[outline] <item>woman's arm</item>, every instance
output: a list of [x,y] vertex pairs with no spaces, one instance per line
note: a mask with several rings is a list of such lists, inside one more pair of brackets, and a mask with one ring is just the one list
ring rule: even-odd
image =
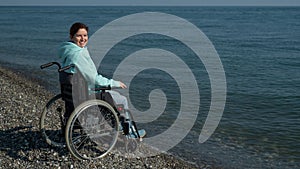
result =
[[87,80],[88,84],[95,85],[107,86],[109,85],[112,87],[117,87],[126,88],[127,86],[123,83],[119,81],[115,81],[115,80],[104,77],[100,74],[98,74],[97,70],[86,48],[84,48],[79,54],[76,58],[75,64],[86,80]]

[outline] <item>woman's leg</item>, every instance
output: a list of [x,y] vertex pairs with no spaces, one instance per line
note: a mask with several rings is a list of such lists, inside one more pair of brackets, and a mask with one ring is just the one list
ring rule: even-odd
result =
[[129,110],[127,98],[119,93],[120,92],[110,90],[106,92],[109,92],[113,99],[116,105],[117,104],[122,104],[124,106],[125,112],[125,122],[127,118],[128,121],[129,119],[128,123],[129,121],[129,137],[134,138],[144,137],[146,135],[146,131],[143,129],[137,131],[136,125],[134,124],[135,125],[130,124],[133,122],[134,123],[129,115]]
[[106,91],[110,93],[113,99],[116,104],[121,104],[123,105],[125,110],[128,110],[129,109],[128,104],[127,98],[119,93],[120,92],[109,90],[110,91]]

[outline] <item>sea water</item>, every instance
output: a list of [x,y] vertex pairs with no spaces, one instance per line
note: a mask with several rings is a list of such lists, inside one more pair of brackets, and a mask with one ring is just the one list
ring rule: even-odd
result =
[[[198,143],[198,138],[209,110],[211,95],[209,79],[205,67],[199,60],[193,60],[193,53],[178,41],[169,37],[151,34],[146,34],[129,38],[117,44],[104,60],[99,71],[107,77],[111,77],[120,60],[133,52],[146,48],[163,48],[182,56],[187,65],[191,67],[197,79],[201,93],[201,103],[197,118],[193,128],[183,140],[168,152],[193,162],[206,161],[210,163],[216,163],[228,168],[300,168],[300,40],[300,7],[108,7],[12,7],[0,7],[0,61],[2,65],[24,73],[36,79],[48,89],[54,93],[59,92],[56,69],[40,70],[40,65],[57,59],[57,48],[61,42],[69,40],[68,30],[71,24],[78,21],[86,23],[90,29],[89,34],[91,35],[107,23],[126,15],[147,11],[168,13],[182,18],[197,26],[211,41],[219,55],[225,72],[227,85],[226,106],[217,129],[205,143]],[[140,73],[132,85],[132,99],[139,109],[149,109],[148,95],[151,90],[159,88],[172,95],[173,100],[168,102],[168,114],[164,114],[154,122],[139,125],[146,129],[149,137],[160,134],[174,122],[177,116],[180,102],[177,95],[180,91],[171,76],[159,70],[148,70]]]

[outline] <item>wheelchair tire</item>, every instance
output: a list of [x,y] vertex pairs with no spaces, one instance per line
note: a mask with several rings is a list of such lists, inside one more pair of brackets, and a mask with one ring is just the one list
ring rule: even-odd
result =
[[72,155],[81,160],[91,160],[101,158],[108,154],[112,150],[116,143],[118,138],[119,130],[119,120],[117,114],[111,105],[104,101],[100,100],[90,100],[84,102],[77,107],[71,115],[67,123],[66,128],[66,133],[65,138],[67,146]]
[[61,94],[59,94],[50,99],[49,101],[46,105],[40,118],[40,129],[42,136],[46,141],[49,145],[57,147],[65,147],[65,141],[64,136],[62,130],[62,120],[65,109],[64,100],[63,102]]

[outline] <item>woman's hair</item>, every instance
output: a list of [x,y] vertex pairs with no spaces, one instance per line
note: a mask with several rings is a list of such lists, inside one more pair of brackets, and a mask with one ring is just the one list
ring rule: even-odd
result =
[[84,29],[88,32],[88,28],[85,24],[78,22],[77,22],[73,24],[70,29],[70,36],[73,37],[78,31],[78,30],[83,28]]

